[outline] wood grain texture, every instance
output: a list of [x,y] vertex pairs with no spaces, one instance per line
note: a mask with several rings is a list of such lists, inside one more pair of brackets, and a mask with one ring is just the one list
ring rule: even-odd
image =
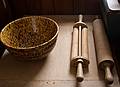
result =
[[96,19],[93,23],[94,28],[93,32],[94,30],[94,35],[96,48],[98,60],[98,64],[99,64],[104,61],[108,61],[106,60],[113,62],[114,63],[112,56],[112,54],[108,40],[106,34],[105,29],[103,23],[101,19]]

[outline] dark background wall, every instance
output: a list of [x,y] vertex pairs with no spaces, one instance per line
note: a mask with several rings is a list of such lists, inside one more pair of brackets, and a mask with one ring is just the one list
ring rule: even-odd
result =
[[8,0],[8,4],[9,2],[11,9],[12,7],[12,12],[15,16],[19,15],[30,14],[66,14],[64,15],[69,14],[81,14],[79,13],[88,14],[99,14],[99,0]]
[[[65,15],[80,14],[93,15],[100,14],[99,1],[100,0],[0,0],[0,12],[1,10],[0,19],[0,25],[2,26],[9,22],[9,21],[17,18],[20,17],[27,15],[45,15],[43,14],[48,15]],[[3,1],[5,1],[6,5],[6,7],[4,6]]]
[[10,21],[11,17],[11,13],[8,3],[5,1],[6,4],[3,4],[5,3],[1,0],[0,1],[0,29],[6,24]]

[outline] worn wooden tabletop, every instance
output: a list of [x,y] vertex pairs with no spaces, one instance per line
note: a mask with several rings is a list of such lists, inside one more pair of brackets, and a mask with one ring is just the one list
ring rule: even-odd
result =
[[92,23],[96,16],[89,15],[84,16],[84,17],[83,21],[88,24],[89,30],[89,60],[90,58],[89,70],[86,74],[85,72],[85,80],[81,83],[76,82],[75,75],[73,70],[71,70],[70,63],[70,62],[71,42],[73,26],[76,20],[77,21],[78,20],[76,15],[49,15],[51,16],[46,16],[55,20],[58,24],[60,28],[60,32],[59,33],[57,42],[55,47],[47,58],[43,60],[35,61],[31,62],[23,61],[19,61],[12,57],[12,55],[10,55],[8,51],[5,51],[5,52],[0,61],[0,87],[119,87],[118,77],[116,71],[115,67],[113,71],[114,77],[114,82],[113,84],[109,86],[104,83],[103,74],[103,72],[99,72],[97,66],[95,50],[94,45],[94,41],[92,31],[93,30]]

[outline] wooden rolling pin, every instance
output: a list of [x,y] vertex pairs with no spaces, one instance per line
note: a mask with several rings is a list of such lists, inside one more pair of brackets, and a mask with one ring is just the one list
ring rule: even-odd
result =
[[113,60],[111,51],[108,41],[105,31],[104,26],[101,19],[96,19],[96,21],[95,19],[93,23],[94,31],[93,29],[94,33],[94,37],[95,41],[96,51],[98,63],[99,68],[103,70],[104,70],[105,74],[105,80],[108,84],[112,84],[113,82],[113,76],[111,71],[114,65],[114,61]]
[[[76,76],[77,80],[81,82],[82,80],[83,82],[84,77],[83,72],[83,68],[86,68],[87,67],[89,63],[88,56],[85,56],[87,54],[88,55],[88,43],[87,39],[88,41],[87,34],[87,25],[86,24],[82,22],[82,18],[83,18],[81,14],[79,17],[79,22],[75,23],[74,27],[73,28],[73,32],[72,47],[72,52],[71,59],[72,57],[71,62],[72,66],[77,67],[77,72]],[[87,53],[85,53],[86,51]],[[83,48],[85,49],[82,49]]]

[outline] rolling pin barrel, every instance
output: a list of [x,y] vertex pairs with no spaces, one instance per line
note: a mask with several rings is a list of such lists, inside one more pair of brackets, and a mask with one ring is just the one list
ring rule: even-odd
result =
[[72,50],[71,59],[72,57],[74,61],[74,56],[75,58],[78,54],[78,29],[76,28],[74,28],[72,34],[73,38],[72,36]]
[[[89,58],[88,60],[89,56],[88,53],[89,55],[88,50],[88,29],[87,28],[83,28],[82,31],[82,56],[84,59],[85,60],[89,62]],[[84,64],[87,65],[89,64]]]
[[105,79],[108,84],[114,83],[113,82],[113,76],[111,72],[112,67],[113,69],[114,64],[114,60],[113,60],[111,51],[108,41],[107,36],[106,36],[104,27],[101,19],[97,19],[93,22],[94,32],[94,37],[95,41],[96,51],[98,63],[99,68],[104,70],[105,74]]

